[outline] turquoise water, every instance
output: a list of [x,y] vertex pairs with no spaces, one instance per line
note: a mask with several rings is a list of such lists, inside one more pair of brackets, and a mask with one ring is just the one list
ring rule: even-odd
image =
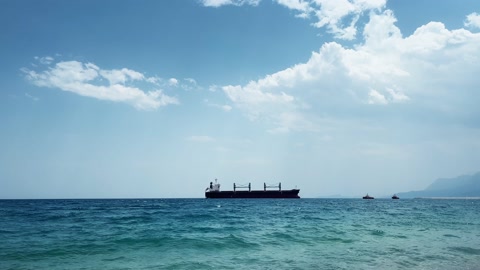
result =
[[480,269],[480,200],[392,200],[328,199],[272,200],[145,199],[129,200],[0,200],[0,269],[388,269]]

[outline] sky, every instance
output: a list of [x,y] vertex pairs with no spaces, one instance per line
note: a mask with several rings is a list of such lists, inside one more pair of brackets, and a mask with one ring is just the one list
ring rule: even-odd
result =
[[223,190],[231,190],[234,184],[252,183],[252,189],[261,189],[264,182],[271,184],[281,182],[284,189],[299,188],[301,197],[341,196],[356,197],[365,195],[386,196],[399,192],[424,189],[436,179],[480,172],[480,2],[473,0],[412,1],[396,0],[197,0],[162,1],[145,0],[65,1],[4,0],[0,5],[0,198],[201,198],[210,181],[218,179]]

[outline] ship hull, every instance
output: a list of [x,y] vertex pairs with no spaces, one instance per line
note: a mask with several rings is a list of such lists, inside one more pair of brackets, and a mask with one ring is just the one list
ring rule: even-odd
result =
[[261,190],[245,191],[217,191],[205,192],[205,198],[220,199],[243,198],[258,198],[277,199],[281,199],[286,198],[291,199],[296,199],[300,198],[298,194],[300,189],[293,189],[291,190],[284,190],[280,191],[276,190],[269,190],[265,191]]

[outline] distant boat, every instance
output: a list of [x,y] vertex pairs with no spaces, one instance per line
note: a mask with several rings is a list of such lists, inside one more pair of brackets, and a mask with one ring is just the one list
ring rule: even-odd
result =
[[368,195],[368,192],[366,196],[363,196],[363,199],[374,199],[374,197]]
[[392,199],[400,199],[395,193],[392,197]]

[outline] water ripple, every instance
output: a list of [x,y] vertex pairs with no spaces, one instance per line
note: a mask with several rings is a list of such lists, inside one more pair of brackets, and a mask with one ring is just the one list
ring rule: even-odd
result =
[[479,260],[480,250],[474,244],[467,247],[466,243],[480,243],[480,200],[467,203],[460,200],[404,200],[396,202],[389,200],[376,200],[372,202],[348,199],[247,200],[163,199],[137,200],[0,200],[0,236],[2,240],[0,247],[0,269],[94,269],[101,265],[103,269],[352,269],[459,269],[475,269]]

